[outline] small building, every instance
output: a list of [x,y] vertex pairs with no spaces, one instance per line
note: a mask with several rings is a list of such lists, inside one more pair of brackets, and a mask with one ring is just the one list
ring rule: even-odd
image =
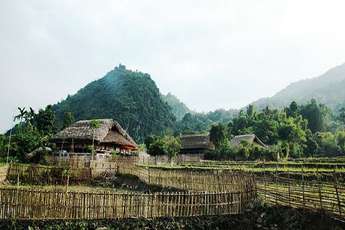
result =
[[192,135],[183,135],[180,137],[181,141],[181,154],[203,154],[210,150],[214,150],[215,148],[213,144],[210,140],[209,134],[196,134]]
[[91,128],[91,120],[82,120],[77,122],[57,133],[51,140],[51,142],[55,143],[58,149],[65,152],[70,153],[74,153],[77,155],[87,155],[94,142],[94,147],[96,154],[109,154],[113,151],[117,151],[123,153],[129,153],[138,149],[138,147],[135,142],[120,125],[119,123],[111,119],[99,119],[95,121],[99,124],[97,128]]
[[255,134],[248,134],[244,135],[239,135],[232,138],[231,143],[232,145],[237,146],[241,144],[242,142],[246,142],[250,144],[256,144],[263,147],[267,147],[267,145],[262,142]]

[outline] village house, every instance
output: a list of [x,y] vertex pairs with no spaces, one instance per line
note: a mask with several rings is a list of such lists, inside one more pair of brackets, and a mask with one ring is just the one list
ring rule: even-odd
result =
[[231,145],[236,146],[240,145],[242,142],[246,142],[250,144],[256,144],[262,147],[267,147],[267,145],[262,142],[255,134],[248,134],[244,135],[240,135],[233,137],[231,141]]
[[203,154],[210,150],[214,150],[215,148],[213,144],[210,140],[209,134],[194,134],[192,135],[183,135],[180,137],[182,146],[181,149],[181,154]]
[[64,129],[55,135],[51,140],[61,152],[65,152],[77,155],[90,155],[90,149],[94,145],[95,154],[106,154],[110,155],[114,151],[122,153],[130,153],[137,150],[139,148],[135,142],[120,125],[119,123],[111,119],[99,119],[95,121],[99,124],[93,129],[91,120],[83,120],[79,121]]

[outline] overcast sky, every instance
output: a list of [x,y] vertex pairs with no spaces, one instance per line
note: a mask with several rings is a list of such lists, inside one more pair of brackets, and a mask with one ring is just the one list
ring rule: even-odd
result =
[[223,0],[196,1],[180,0],[169,1],[159,0],[152,1],[146,0],[100,0],[96,1],[80,0],[21,0],[0,0],[0,132],[9,128],[18,106],[31,106],[37,109],[58,101],[73,93],[91,81],[100,78],[120,63],[124,64],[129,68],[149,73],[163,93],[171,92],[193,109],[199,111],[206,111],[218,108],[239,108],[261,97],[270,96],[294,81],[319,75],[332,67],[345,62],[345,0],[324,0]]

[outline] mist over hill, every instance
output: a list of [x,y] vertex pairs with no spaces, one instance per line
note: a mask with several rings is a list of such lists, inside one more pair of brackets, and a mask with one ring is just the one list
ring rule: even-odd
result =
[[293,101],[295,101],[300,104],[304,104],[308,102],[312,99],[315,99],[319,102],[327,106],[335,112],[337,112],[339,108],[345,104],[345,63],[329,70],[320,76],[315,78],[312,78],[295,82],[291,84],[284,89],[280,91],[273,96],[268,98],[262,98],[252,103],[259,108],[263,108],[267,106],[275,108],[280,108],[289,104]]
[[147,135],[156,134],[160,134],[167,129],[172,128],[175,121],[175,117],[171,109],[167,103],[162,100],[159,90],[155,83],[151,78],[149,74],[128,70],[124,65],[120,65],[100,79],[92,82],[81,89],[75,94],[71,96],[53,106],[59,126],[61,127],[65,112],[71,112],[74,116],[76,120],[102,118],[111,118],[116,120],[138,141],[142,141]]
[[168,95],[162,95],[162,99],[172,108],[172,111],[178,121],[183,119],[184,116],[188,113],[195,113],[195,112],[191,110],[182,102],[174,95],[171,93],[166,94]]

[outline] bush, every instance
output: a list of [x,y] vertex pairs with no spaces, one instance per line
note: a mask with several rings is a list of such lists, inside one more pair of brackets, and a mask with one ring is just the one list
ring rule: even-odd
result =
[[222,143],[216,150],[210,151],[205,154],[205,158],[211,160],[239,160],[243,161],[248,160],[265,160],[270,161],[279,159],[279,154],[280,148],[276,146],[273,146],[265,148],[255,144],[242,143],[238,146],[231,145],[228,143]]
[[167,155],[171,158],[175,157],[180,151],[181,147],[181,144],[180,139],[172,136],[166,136],[168,135],[161,137],[155,137],[150,140],[147,145],[148,154],[155,156],[158,155]]
[[339,154],[341,151],[340,147],[338,146],[336,136],[330,132],[323,132],[321,133],[317,133],[317,141],[319,145],[320,149],[319,153],[322,155],[334,155],[332,156]]

